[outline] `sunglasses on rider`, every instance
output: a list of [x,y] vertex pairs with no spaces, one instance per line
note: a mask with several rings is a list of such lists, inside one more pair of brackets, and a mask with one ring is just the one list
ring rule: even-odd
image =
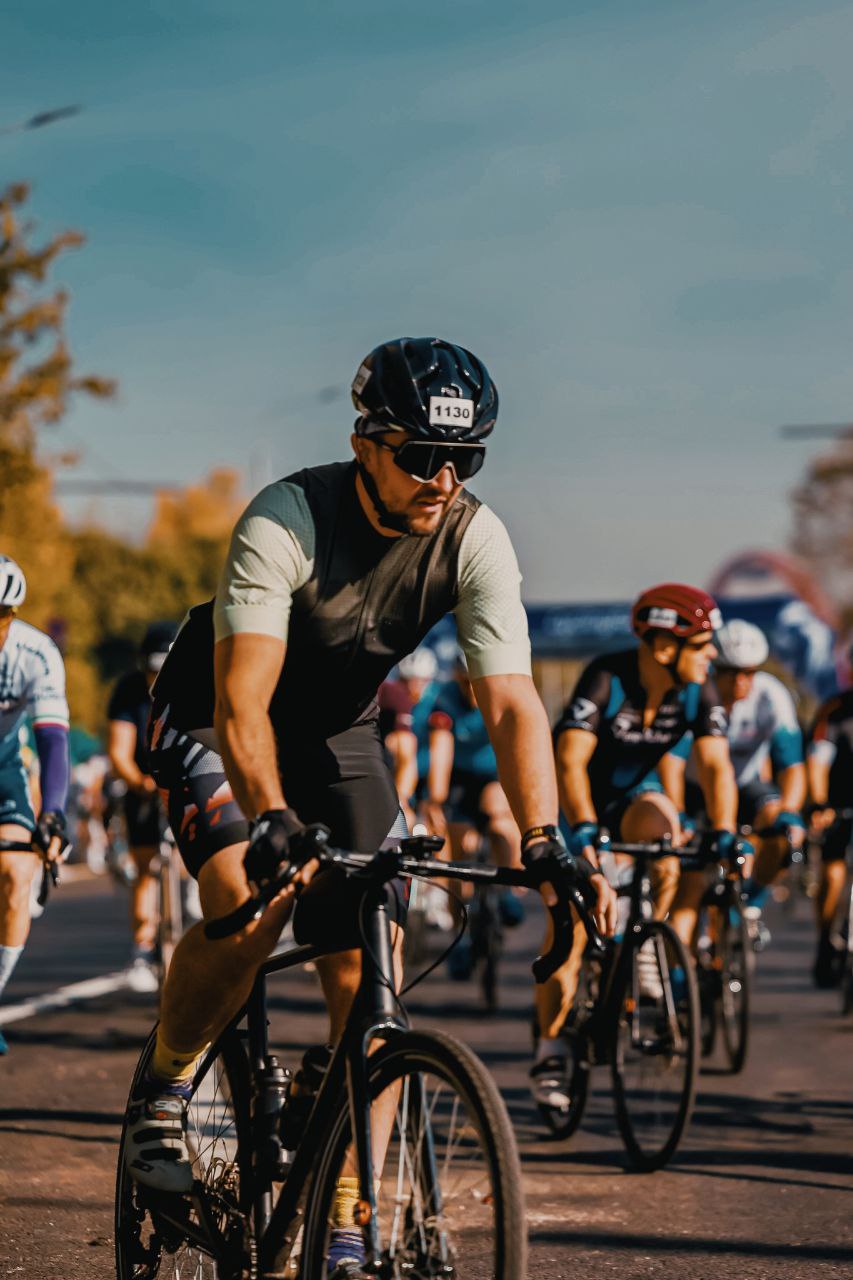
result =
[[398,447],[381,440],[375,442],[392,453],[397,466],[414,479],[424,482],[433,480],[446,465],[451,467],[458,482],[462,482],[471,478],[481,470],[487,450],[484,445],[460,443],[447,444],[418,440],[408,440]]

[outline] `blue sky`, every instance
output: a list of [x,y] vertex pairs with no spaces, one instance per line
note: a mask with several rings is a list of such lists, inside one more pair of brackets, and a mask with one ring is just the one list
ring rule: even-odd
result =
[[[119,378],[120,398],[108,407],[80,405],[54,439],[84,444],[82,475],[193,480],[217,463],[237,465],[252,482],[345,454],[352,416],[345,396],[324,404],[319,389],[346,386],[364,352],[389,336],[438,333],[468,345],[486,360],[502,393],[501,415],[486,469],[474,486],[512,529],[531,600],[626,597],[651,580],[673,577],[705,581],[722,558],[746,545],[781,546],[788,536],[787,494],[803,470],[810,446],[779,441],[775,428],[785,421],[847,421],[853,415],[851,173],[853,9],[839,5],[773,3],[517,3],[477,0],[432,3],[186,0],[125,6],[31,0],[5,16],[0,124],[67,102],[84,102],[85,114],[42,131],[0,138],[2,173],[34,182],[33,210],[45,233],[75,225],[89,236],[85,250],[64,260],[59,275],[72,289],[71,339],[82,366]],[[115,527],[141,531],[150,512],[144,501],[100,501],[93,511]]]

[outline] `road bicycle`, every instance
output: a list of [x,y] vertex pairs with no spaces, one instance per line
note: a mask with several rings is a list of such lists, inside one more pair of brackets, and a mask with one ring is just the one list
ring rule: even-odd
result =
[[643,1172],[658,1169],[671,1160],[689,1120],[695,1097],[699,1055],[699,1004],[694,968],[687,950],[669,923],[653,919],[651,868],[655,861],[679,855],[668,840],[652,843],[611,842],[605,830],[599,833],[599,850],[630,856],[634,861],[631,880],[616,887],[618,895],[629,899],[628,914],[621,939],[609,940],[603,953],[585,952],[576,1000],[562,1033],[568,1047],[570,1104],[566,1107],[539,1106],[554,1137],[569,1138],[581,1124],[588,1096],[591,1068],[606,1064],[610,1069],[617,1123],[631,1167]]
[[[853,843],[848,839],[845,855],[846,879],[834,920],[831,937],[836,957],[838,979],[841,996],[841,1014],[846,1016],[853,1012]],[[836,810],[835,824],[846,823],[853,831],[853,807]],[[818,843],[822,843],[828,833],[824,830]]]
[[714,879],[704,893],[700,909],[697,966],[701,1012],[701,1045],[703,1057],[711,1057],[720,1031],[729,1072],[733,1074],[741,1073],[746,1062],[749,1044],[750,1010],[755,964],[755,954],[744,909],[743,869],[750,846],[738,841],[733,857],[725,863],[716,863]]
[[[116,1263],[118,1280],[151,1280],[158,1276],[227,1280],[325,1280],[336,1184],[345,1171],[358,1178],[359,1197],[351,1229],[361,1230],[367,1256],[366,1273],[387,1280],[445,1277],[449,1280],[521,1280],[526,1274],[526,1230],[520,1166],[511,1121],[492,1077],[470,1048],[443,1032],[412,1030],[393,982],[391,929],[385,887],[400,875],[532,885],[528,873],[433,860],[441,838],[416,836],[367,856],[326,848],[315,827],[313,856],[344,873],[360,898],[361,984],[342,1038],[333,1051],[295,1150],[283,1149],[281,1121],[287,1114],[287,1074],[270,1048],[265,992],[268,976],[330,953],[335,947],[297,946],[262,965],[246,1008],[212,1046],[197,1069],[189,1112],[188,1139],[196,1177],[190,1196],[162,1196],[133,1182],[126,1171],[122,1133],[116,1191]],[[572,935],[570,903],[580,912],[594,945],[602,945],[586,905],[594,895],[576,870],[548,866],[558,890],[552,950],[533,964],[537,981],[543,981],[568,958]],[[209,936],[224,937],[257,916],[294,873],[292,869],[228,918],[205,926]],[[375,1104],[384,1094],[394,1116],[389,1136],[374,1147]],[[153,1053],[153,1033],[138,1063],[131,1090],[133,1098]]]

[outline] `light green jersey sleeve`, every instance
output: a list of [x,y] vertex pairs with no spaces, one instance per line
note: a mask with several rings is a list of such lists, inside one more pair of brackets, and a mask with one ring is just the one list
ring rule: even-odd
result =
[[266,487],[253,499],[236,524],[214,604],[214,628],[216,641],[237,633],[253,633],[267,635],[286,641],[293,593],[308,581],[313,571],[316,544],[314,524],[303,490],[289,482],[279,481]]
[[505,526],[489,508],[483,505],[476,512],[463,536],[459,551],[459,597],[455,612],[460,644],[465,654],[471,678],[510,674],[531,674],[531,653],[527,620],[520,593],[521,575],[515,553]]

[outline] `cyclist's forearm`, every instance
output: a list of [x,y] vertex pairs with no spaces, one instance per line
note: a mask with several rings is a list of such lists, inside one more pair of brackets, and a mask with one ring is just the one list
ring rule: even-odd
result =
[[131,757],[127,757],[120,753],[111,752],[109,758],[114,773],[129,787],[135,790],[143,786],[146,776]]
[[544,708],[535,693],[532,698],[521,698],[509,702],[493,720],[484,712],[497,761],[499,778],[519,829],[522,833],[537,825],[554,824],[558,821],[558,800],[550,731]]
[[237,801],[246,816],[251,819],[268,810],[286,807],[278,766],[275,739],[269,717],[264,709],[259,712],[241,710],[238,714],[217,703],[215,725],[225,770]]
[[824,762],[811,757],[808,762],[808,787],[811,800],[816,804],[826,804],[828,797],[830,769]]
[[573,825],[579,823],[597,823],[598,817],[593,803],[589,778],[586,768],[578,764],[558,769],[558,779],[560,806],[568,821]]
[[735,831],[738,803],[738,793],[734,774],[729,761],[708,764],[704,773],[705,781],[704,792],[709,819],[713,829]]
[[806,783],[805,766],[801,764],[794,764],[781,771],[778,778],[780,788],[782,809],[789,812],[798,813],[802,810],[806,797]]

